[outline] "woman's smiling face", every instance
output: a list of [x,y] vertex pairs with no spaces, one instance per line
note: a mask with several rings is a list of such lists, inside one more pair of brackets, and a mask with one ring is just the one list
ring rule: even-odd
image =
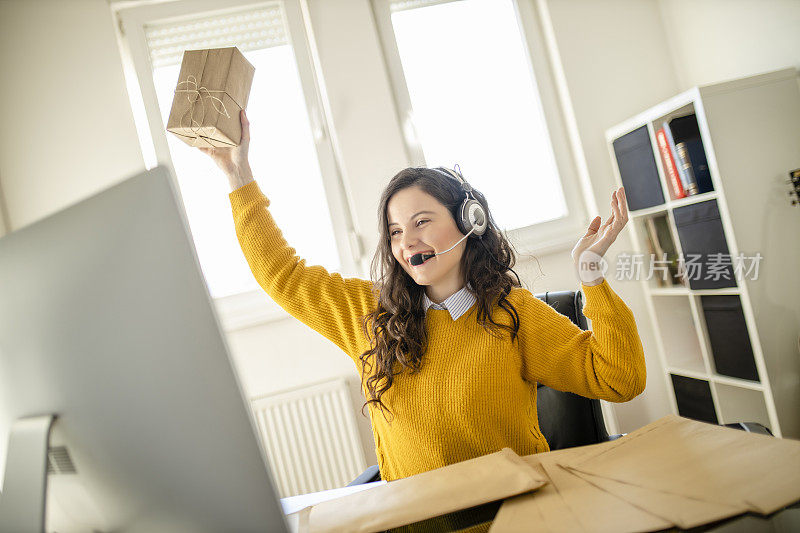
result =
[[451,248],[463,235],[459,230],[449,210],[435,198],[415,185],[398,191],[392,196],[387,205],[388,230],[390,235],[392,252],[395,258],[418,285],[431,286],[427,296],[437,302],[460,289],[464,282],[460,270],[461,258],[466,247],[466,241],[461,242],[451,251],[443,255],[438,255],[417,266],[411,266],[409,259],[419,252],[438,253]]

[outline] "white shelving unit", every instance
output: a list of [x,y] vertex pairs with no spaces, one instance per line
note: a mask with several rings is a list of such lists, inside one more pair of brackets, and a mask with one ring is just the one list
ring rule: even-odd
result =
[[[647,129],[664,202],[629,212],[636,252],[648,256],[646,217],[666,215],[677,254],[683,253],[674,215],[676,208],[707,201],[716,201],[730,256],[762,254],[757,280],[751,275],[737,279],[735,287],[695,290],[683,286],[659,287],[655,279],[645,279],[648,271],[646,260],[641,279],[674,414],[681,414],[681,400],[673,385],[673,375],[691,379],[692,386],[709,389],[708,407],[717,423],[760,422],[778,436],[800,439],[800,250],[796,233],[800,228],[800,208],[791,206],[786,181],[790,170],[800,167],[800,87],[797,70],[792,68],[727,82],[691,88],[607,130],[606,140],[618,185],[623,185],[613,141],[643,127]],[[665,170],[662,166],[655,134],[663,122],[695,113],[714,190],[677,200],[671,196]],[[716,295],[736,296],[740,302],[758,376],[757,381],[719,374],[708,331],[701,298]]]

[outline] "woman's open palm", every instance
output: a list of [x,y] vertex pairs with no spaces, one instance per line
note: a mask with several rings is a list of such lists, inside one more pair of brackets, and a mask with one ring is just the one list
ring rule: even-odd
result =
[[582,254],[587,251],[592,252],[598,256],[602,257],[617,237],[628,221],[628,210],[624,187],[620,188],[612,193],[611,205],[612,213],[602,225],[600,216],[595,217],[590,224],[587,231],[574,247],[571,254],[574,261],[578,261]]

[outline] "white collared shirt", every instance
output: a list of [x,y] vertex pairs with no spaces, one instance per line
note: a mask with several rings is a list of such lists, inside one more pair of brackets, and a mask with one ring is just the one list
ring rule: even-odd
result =
[[463,314],[470,309],[477,299],[475,295],[471,292],[472,288],[471,284],[467,283],[463,288],[446,299],[440,305],[434,302],[424,293],[424,309],[427,313],[429,307],[440,310],[448,310],[453,321],[457,320]]

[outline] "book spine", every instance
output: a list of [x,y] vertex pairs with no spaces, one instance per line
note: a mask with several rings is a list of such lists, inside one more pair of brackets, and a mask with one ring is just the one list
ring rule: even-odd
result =
[[690,158],[689,157],[687,147],[685,142],[681,142],[675,145],[680,162],[679,166],[682,167],[686,176],[686,180],[688,184],[687,192],[691,195],[698,193],[698,185],[693,170]]
[[[648,253],[649,260],[647,261],[651,261],[656,257],[657,257],[653,241],[653,237],[649,227],[648,229],[646,238]],[[663,287],[664,285],[663,278],[659,276],[656,276],[656,280],[659,287]]]
[[[672,133],[670,128],[668,122],[665,121],[661,124],[664,131],[672,154],[677,154],[677,153]],[[685,175],[685,171],[683,170],[682,165],[676,165],[682,186],[686,194],[688,195],[692,194],[689,189],[688,185],[689,185]]]
[[662,161],[674,199],[679,199],[687,196],[680,180],[673,155],[670,151],[664,128],[661,128],[656,132],[657,142]]
[[[658,236],[654,221],[652,217],[647,217],[645,221],[648,237],[648,245],[653,251],[651,254],[650,261],[662,260],[665,256],[665,252],[661,246]],[[654,276],[659,287],[669,286],[668,281],[661,275]]]
[[686,140],[686,147],[687,151],[698,188],[698,193],[713,191],[714,189],[706,156],[702,140],[699,136],[695,138]]

